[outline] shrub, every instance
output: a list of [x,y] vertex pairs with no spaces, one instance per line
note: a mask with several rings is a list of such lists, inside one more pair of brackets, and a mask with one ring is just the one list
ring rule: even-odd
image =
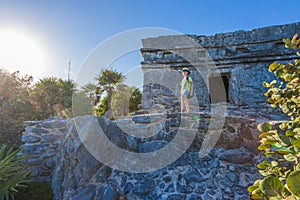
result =
[[14,145],[18,148],[21,143],[21,132],[23,128],[23,121],[30,119],[31,112],[32,106],[28,91],[29,86],[32,80],[32,77],[28,76],[21,77],[18,71],[11,74],[4,69],[0,69],[0,108],[1,112],[0,117],[0,144],[6,144],[10,146]]
[[[278,84],[276,80],[274,80],[269,83],[265,82],[263,84],[268,90],[264,95],[268,97],[268,103],[274,108],[279,107],[285,115],[290,116],[291,120],[284,121],[280,123],[279,127],[274,126],[269,123],[263,123],[258,125],[258,129],[261,133],[259,136],[261,143],[258,148],[259,150],[264,152],[266,159],[257,165],[258,171],[265,177],[261,180],[256,180],[253,185],[252,185],[247,188],[251,195],[251,199],[284,199],[295,200],[300,198],[300,165],[299,161],[300,155],[300,76],[300,70],[299,59],[286,64],[274,63],[269,66],[269,71],[273,72],[279,78],[280,82]],[[292,39],[284,39],[286,48],[300,49],[300,39],[297,39],[298,35],[297,33]],[[300,52],[296,54],[300,56]]]

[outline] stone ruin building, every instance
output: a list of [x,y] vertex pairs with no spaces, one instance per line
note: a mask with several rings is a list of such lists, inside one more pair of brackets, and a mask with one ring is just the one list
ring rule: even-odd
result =
[[[27,122],[27,128],[23,134],[24,148],[23,153],[29,156],[27,162],[30,166],[35,180],[51,180],[55,199],[72,199],[101,200],[126,198],[130,200],[149,199],[195,200],[226,199],[250,199],[246,188],[260,177],[255,164],[262,158],[257,149],[259,141],[256,125],[264,121],[283,119],[282,115],[269,107],[263,94],[266,90],[262,85],[262,81],[271,81],[276,77],[268,71],[268,65],[275,61],[285,62],[296,58],[295,52],[284,48],[282,39],[291,37],[300,30],[300,22],[278,26],[273,26],[246,31],[238,31],[210,36],[180,35],[142,39],[143,47],[141,51],[143,58],[142,67],[144,75],[142,110],[137,115],[111,121],[102,117],[82,116],[69,120],[57,119],[35,122]],[[180,71],[184,67],[190,67],[195,86],[195,94],[191,101],[191,113],[180,113],[179,100],[179,82],[182,78]],[[129,157],[107,151],[109,142],[97,141],[98,132],[86,126],[78,126],[94,120],[97,121],[108,139],[116,146],[135,156]],[[104,149],[107,162],[102,162],[92,152],[91,147],[99,150]],[[154,160],[170,159],[170,164],[157,169]],[[178,139],[172,150],[161,154],[168,145]],[[121,167],[134,163],[135,173]],[[90,138],[94,139],[95,144],[89,146]],[[148,166],[138,166],[144,162],[148,162]],[[148,131],[155,133],[151,135],[144,135]],[[136,155],[148,155],[147,159]],[[199,156],[203,150],[210,150]]]
[[[143,40],[143,47],[141,51],[144,59],[142,63],[142,67],[144,74],[144,107],[148,108],[156,104],[163,104],[168,108],[179,103],[173,97],[179,94],[179,82],[182,78],[180,73],[172,73],[169,71],[180,70],[184,67],[190,67],[192,70],[191,76],[194,81],[198,107],[208,108],[211,103],[210,95],[218,95],[215,93],[222,92],[218,88],[222,87],[225,97],[216,97],[213,103],[224,102],[228,103],[228,109],[237,109],[259,116],[261,115],[268,116],[273,112],[266,103],[266,99],[263,95],[266,90],[262,85],[262,81],[271,81],[276,77],[268,71],[268,66],[275,61],[288,61],[297,58],[295,51],[286,49],[282,40],[284,38],[290,38],[300,30],[299,23],[295,23],[279,26],[273,26],[246,31],[237,31],[229,33],[223,33],[210,36],[198,36],[194,35],[182,36],[165,36],[154,38],[148,38]],[[173,91],[178,92],[173,94],[163,85],[168,85],[177,87]]]

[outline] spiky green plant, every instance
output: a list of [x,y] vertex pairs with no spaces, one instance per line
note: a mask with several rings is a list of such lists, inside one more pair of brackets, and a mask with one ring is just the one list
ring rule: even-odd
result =
[[22,187],[26,187],[25,183],[29,182],[29,177],[28,179],[29,172],[27,168],[20,162],[26,157],[23,155],[19,155],[21,149],[14,150],[12,147],[8,149],[4,144],[0,149],[0,199],[3,200],[8,200],[12,199],[13,200],[15,195],[18,193],[18,188]]
[[[278,127],[266,122],[258,125],[258,129],[261,133],[259,137],[261,140],[258,149],[264,152],[266,159],[257,165],[258,171],[265,177],[261,180],[256,180],[253,185],[249,186],[248,189],[252,199],[278,199],[295,200],[300,199],[300,114],[300,70],[299,59],[298,59],[286,64],[272,63],[269,67],[269,71],[274,73],[280,81],[273,80],[269,83],[265,82],[263,84],[268,90],[264,95],[268,97],[268,103],[274,108],[279,107],[284,114],[288,115],[291,119],[280,123],[279,127]],[[291,39],[284,39],[285,48],[300,49],[300,39],[297,39],[298,34],[297,34]],[[300,56],[299,51],[296,55]]]

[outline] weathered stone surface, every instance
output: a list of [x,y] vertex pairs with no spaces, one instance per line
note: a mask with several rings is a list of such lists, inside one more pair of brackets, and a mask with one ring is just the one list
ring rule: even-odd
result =
[[[148,173],[136,173],[122,172],[104,165],[98,161],[85,149],[80,140],[74,124],[65,135],[62,142],[63,146],[60,146],[57,164],[52,182],[52,186],[56,199],[66,199],[77,198],[83,195],[82,198],[93,196],[94,200],[107,199],[119,199],[123,194],[129,199],[179,199],[186,198],[187,196],[200,199],[218,199],[236,197],[247,194],[246,185],[254,181],[257,177],[256,166],[247,165],[247,150],[243,148],[235,150],[218,149],[214,149],[204,157],[199,160],[197,151],[187,151],[175,162],[170,165],[156,171]],[[160,132],[161,136],[155,136],[160,140],[154,140],[151,138],[136,139],[137,149],[139,153],[147,152],[159,149],[168,144],[168,141],[162,139],[164,134],[170,134],[165,132]],[[105,120],[100,118],[99,121],[101,126],[105,125],[105,131],[115,131],[120,136],[126,134],[120,130],[115,128],[115,122]],[[241,192],[234,191],[233,189],[237,184],[246,189]],[[123,137],[120,137],[122,146],[126,149],[129,145]],[[245,159],[242,163],[243,167],[238,167],[241,163],[233,159],[238,153],[239,159]],[[84,185],[95,185],[89,192],[85,189]],[[120,142],[108,132],[107,137],[114,138],[116,143]],[[231,126],[237,121],[230,119]],[[239,128],[235,128],[238,133]],[[224,162],[226,156],[227,162]],[[224,130],[228,129],[224,126]]]
[[35,154],[38,154],[42,152],[46,152],[49,146],[49,144],[25,144],[24,147],[25,148],[21,151],[25,154],[29,154],[31,155]]
[[26,143],[35,143],[40,141],[41,139],[39,136],[30,134],[23,134],[22,137],[22,141]]
[[49,133],[48,134],[44,134],[41,136],[44,141],[49,142],[53,142],[61,138],[61,134]]
[[80,144],[80,145],[76,153],[75,158],[77,158],[79,160],[77,161],[79,166],[78,176],[82,177],[80,178],[86,180],[87,180],[91,178],[98,170],[102,165],[102,163],[101,163],[88,152],[86,148],[83,144]]
[[67,195],[66,199],[75,200],[89,200],[93,199],[95,195],[95,191],[96,189],[95,185],[88,185],[88,186],[80,188],[71,193],[67,194]]
[[147,195],[150,191],[151,190],[151,186],[147,185],[149,184],[144,184],[140,183],[140,184],[135,185],[133,189],[133,193],[138,196],[142,197]]
[[187,184],[194,183],[192,182],[199,183],[203,182],[208,179],[207,177],[203,176],[201,176],[198,172],[194,171],[195,172],[191,172],[184,174],[184,177],[187,182]]
[[146,143],[141,143],[139,146],[139,152],[144,153],[148,152],[152,152],[159,149],[164,147],[164,146],[168,144],[168,142],[163,140],[153,140],[155,141],[144,142]]
[[98,171],[96,174],[96,178],[95,176],[96,182],[103,183],[108,180],[112,172],[112,169],[109,167],[105,165],[103,165]]
[[32,158],[30,159],[29,159],[25,162],[29,165],[38,165],[43,162],[42,161],[40,158]]
[[64,120],[59,120],[53,119],[51,120],[47,120],[42,123],[41,126],[47,129],[64,129],[66,128],[66,124],[68,122]]
[[243,164],[248,163],[252,161],[253,156],[249,151],[244,148],[239,148],[241,149],[232,149],[225,152],[219,155],[218,158],[222,161],[234,164]]
[[62,118],[57,118],[53,119],[49,119],[38,121],[28,121],[23,123],[26,125],[25,130],[22,134],[22,141],[26,144],[22,145],[25,149],[21,152],[30,158],[23,161],[32,167],[30,167],[31,175],[31,179],[35,181],[50,181],[55,167],[57,158],[56,158],[58,147],[61,141],[61,138],[63,134],[63,130],[65,130],[67,125],[67,120]]
[[[136,137],[142,138],[145,137],[150,137],[157,134],[157,133],[163,129],[164,121],[162,120],[151,122],[151,118],[148,116],[139,116],[139,117],[134,119],[139,121],[142,123],[134,123],[136,122],[129,120],[131,119],[120,119],[116,120],[116,125],[123,131],[127,133]],[[149,123],[145,122],[149,120],[150,121]]]
[[54,157],[50,158],[50,159],[46,161],[46,167],[50,169],[54,169],[54,168],[56,165],[57,158],[55,157]]
[[151,121],[151,120],[150,116],[134,116],[133,118],[132,116],[132,121],[136,122],[137,123],[150,123]]
[[105,190],[103,195],[104,196],[98,199],[108,199],[115,200],[119,200],[120,195],[112,186],[108,186]]
[[40,134],[45,133],[49,133],[49,130],[42,128],[32,128],[31,131],[33,133]]

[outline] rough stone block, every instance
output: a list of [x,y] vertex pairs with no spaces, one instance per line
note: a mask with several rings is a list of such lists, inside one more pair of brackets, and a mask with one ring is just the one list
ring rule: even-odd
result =
[[250,163],[252,160],[253,156],[249,151],[244,148],[241,148],[237,149],[232,149],[225,152],[219,155],[218,158],[222,161],[227,163],[238,164],[243,164]]
[[26,134],[26,132],[22,134],[22,141],[25,143],[36,143],[40,141],[41,139],[39,136],[31,134]]
[[31,129],[31,132],[36,134],[49,133],[49,130],[48,130],[44,128],[35,128],[35,127]]
[[168,142],[163,140],[160,140],[156,141],[151,141],[143,143],[140,144],[138,150],[139,148],[139,152],[142,153],[148,152],[152,152],[161,148],[168,144]]
[[47,151],[47,150],[49,146],[49,144],[27,144],[23,145],[24,149],[22,151],[22,153],[29,155],[40,154],[46,151]]
[[46,133],[48,134],[44,134],[41,136],[44,141],[47,142],[53,142],[60,139],[62,135],[61,134],[51,133]]

